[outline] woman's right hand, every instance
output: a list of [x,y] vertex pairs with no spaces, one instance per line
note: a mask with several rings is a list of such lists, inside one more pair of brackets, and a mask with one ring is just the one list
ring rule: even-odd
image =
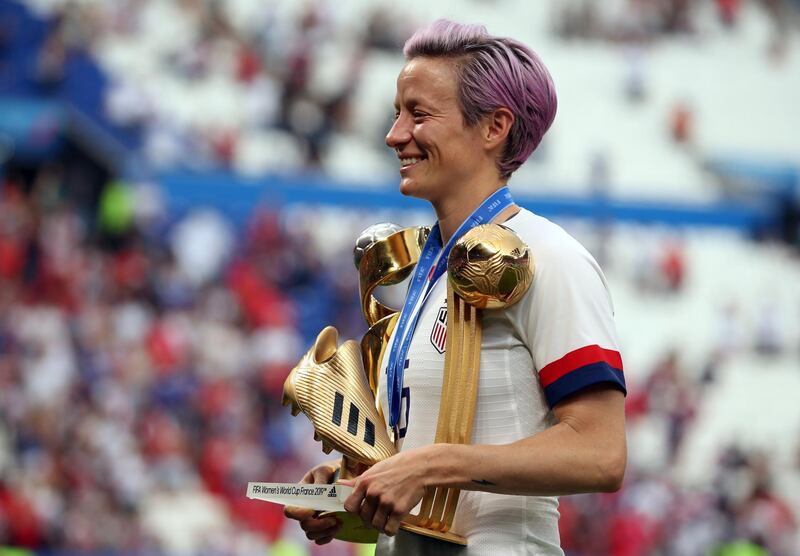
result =
[[[341,523],[333,516],[319,517],[317,511],[310,509],[291,506],[286,506],[283,513],[287,518],[298,520],[308,539],[319,545],[326,544],[332,540],[341,527]],[[339,460],[319,464],[306,473],[301,482],[308,484],[329,484],[333,482],[335,475],[339,468]]]

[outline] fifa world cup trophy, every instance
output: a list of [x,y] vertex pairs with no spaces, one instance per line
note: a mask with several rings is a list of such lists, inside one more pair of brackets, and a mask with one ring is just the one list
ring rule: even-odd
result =
[[[294,416],[302,411],[311,421],[325,453],[336,450],[342,453],[341,478],[355,478],[372,465],[395,454],[397,449],[388,432],[377,398],[378,373],[390,338],[399,316],[399,311],[385,306],[372,295],[376,287],[400,283],[414,270],[429,232],[427,228],[400,228],[391,224],[377,224],[361,233],[353,255],[359,274],[362,311],[369,327],[360,344],[351,339],[339,346],[336,328],[326,327],[286,380],[284,387],[284,404],[291,404]],[[470,443],[471,439],[479,378],[482,311],[503,309],[516,303],[532,283],[534,265],[529,249],[513,231],[501,225],[489,224],[475,227],[459,238],[448,257],[447,332],[442,394],[435,442]],[[417,514],[407,514],[400,528],[454,543],[466,544],[465,539],[451,530],[460,492],[456,489],[434,488],[425,493]],[[364,526],[359,517],[343,512],[335,512],[343,526],[336,538],[353,542],[375,542],[378,531]]]

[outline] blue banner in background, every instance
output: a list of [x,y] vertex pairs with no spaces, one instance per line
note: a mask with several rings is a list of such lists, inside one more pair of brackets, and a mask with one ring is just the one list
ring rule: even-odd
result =
[[794,162],[783,160],[772,160],[739,154],[729,154],[727,155],[717,155],[710,158],[707,164],[708,169],[727,182],[729,188],[741,193],[753,195],[768,195],[791,200],[800,199],[800,165]]
[[[155,178],[162,188],[171,213],[178,215],[194,208],[213,207],[225,214],[236,223],[245,223],[254,210],[260,207],[277,209],[286,205],[297,204],[329,206],[368,210],[380,209],[430,211],[428,202],[402,196],[394,184],[388,183],[383,186],[362,186],[358,188],[317,175],[293,176],[274,176],[263,178],[246,178],[227,172],[218,171],[205,173],[177,172],[161,174]],[[761,231],[775,222],[777,208],[770,204],[727,202],[723,201],[705,204],[683,204],[670,201],[638,200],[622,200],[603,198],[559,196],[535,196],[514,192],[515,203],[547,218],[573,218],[607,222],[618,222],[685,227],[717,227],[737,230],[747,233]]]

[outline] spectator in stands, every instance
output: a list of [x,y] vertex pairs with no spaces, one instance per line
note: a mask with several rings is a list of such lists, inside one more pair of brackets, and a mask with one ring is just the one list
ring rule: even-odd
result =
[[683,248],[678,240],[673,239],[664,242],[661,248],[662,250],[659,256],[659,268],[663,290],[673,294],[680,292],[684,282],[686,270],[686,263]]
[[690,105],[685,101],[678,101],[672,107],[669,117],[669,129],[672,140],[677,144],[684,145],[691,143],[694,137],[694,114]]
[[741,10],[741,0],[716,0],[717,9],[720,20],[726,27],[731,28],[735,27]]

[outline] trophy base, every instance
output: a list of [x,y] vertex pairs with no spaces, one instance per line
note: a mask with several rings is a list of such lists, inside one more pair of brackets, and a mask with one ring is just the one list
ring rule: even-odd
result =
[[403,522],[400,527],[402,529],[406,531],[425,536],[446,542],[466,546],[467,542],[466,538],[451,532],[446,532],[438,531]]
[[[320,514],[320,517],[334,516],[343,525],[334,538],[347,542],[373,544],[377,542],[379,532],[374,528],[365,526],[359,516],[346,512],[325,512]],[[433,530],[406,522],[402,522],[400,528],[406,531],[442,541],[463,546],[467,545],[466,538],[451,532],[445,532]]]
[[334,516],[343,525],[334,538],[347,542],[373,544],[377,542],[379,532],[374,528],[365,526],[362,520],[357,515],[341,511],[343,512],[325,512],[320,514],[320,517]]

